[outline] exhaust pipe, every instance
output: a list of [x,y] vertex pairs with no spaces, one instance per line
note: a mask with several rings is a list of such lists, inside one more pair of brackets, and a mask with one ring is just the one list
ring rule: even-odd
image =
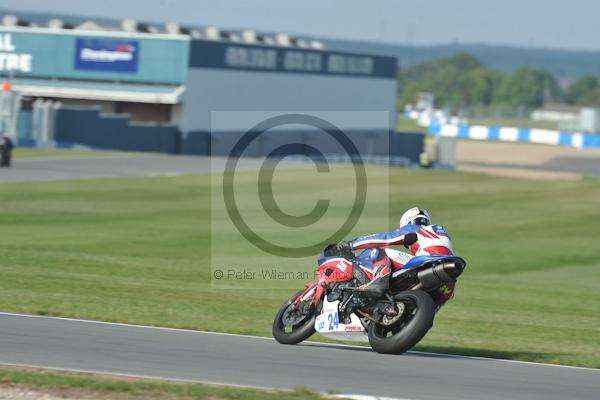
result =
[[455,282],[458,277],[463,272],[464,264],[453,262],[446,262],[418,272],[417,275],[420,283],[425,290],[429,290],[437,288],[445,284]]

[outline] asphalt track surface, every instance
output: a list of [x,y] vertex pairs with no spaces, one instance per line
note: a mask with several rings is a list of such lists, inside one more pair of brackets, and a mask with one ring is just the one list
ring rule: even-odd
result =
[[545,399],[598,399],[600,394],[600,370],[427,353],[412,352],[401,356],[381,355],[363,347],[306,343],[295,346],[281,345],[268,338],[138,326],[36,316],[0,313],[0,364],[26,366],[186,381],[271,388],[289,388],[303,386],[322,391],[334,390],[342,393],[372,395],[406,399]]
[[[64,157],[31,158],[15,159],[11,168],[0,168],[0,182],[45,181],[79,179],[110,178],[145,176],[172,176],[215,172],[224,170],[227,158],[223,157],[180,156],[153,154],[125,154],[121,155],[99,155]],[[264,159],[252,158],[241,158],[235,170],[256,170],[263,165]],[[305,167],[312,165],[301,161],[283,161],[277,167],[290,168]]]
[[[0,168],[0,183],[7,182],[38,181],[80,179],[109,178],[144,176],[172,176],[223,171],[227,159],[223,157],[213,157],[170,155],[147,153],[136,153],[110,154],[92,153],[86,156],[34,158],[16,158],[13,162],[13,168]],[[557,149],[533,145],[507,148],[514,154],[518,150],[521,157],[509,158],[506,150],[494,158],[491,154],[496,146],[508,146],[503,143],[461,143],[461,145],[480,146],[462,153],[474,153],[470,158],[463,154],[458,167],[489,167],[507,170],[540,171],[568,173],[580,175],[600,176],[600,151],[592,152],[573,152],[574,149]],[[256,170],[262,166],[264,159],[241,158],[237,166],[237,170]],[[312,162],[285,160],[277,165],[277,168],[314,167]],[[537,158],[530,156],[529,150],[552,152],[550,154],[537,154]]]

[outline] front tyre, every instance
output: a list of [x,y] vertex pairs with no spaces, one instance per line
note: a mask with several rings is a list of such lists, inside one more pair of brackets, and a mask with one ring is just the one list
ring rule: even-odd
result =
[[393,296],[400,314],[396,321],[392,321],[387,325],[371,323],[368,332],[369,342],[373,350],[379,353],[390,354],[400,354],[405,352],[415,346],[425,335],[432,326],[435,314],[435,305],[430,295],[421,290],[408,290],[397,294]]
[[280,309],[276,315],[273,323],[272,330],[273,337],[281,344],[289,344],[294,345],[301,342],[311,336],[315,331],[314,326],[316,317],[320,309],[320,304],[315,304],[311,301],[309,302],[300,302],[297,304],[293,304],[296,299],[305,291],[303,289],[292,296]]

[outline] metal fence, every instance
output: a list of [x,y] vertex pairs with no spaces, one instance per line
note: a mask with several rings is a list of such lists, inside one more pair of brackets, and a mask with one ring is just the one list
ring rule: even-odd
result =
[[21,97],[17,92],[11,91],[2,91],[0,94],[0,134],[15,138],[17,137],[17,130],[18,114],[20,107]]

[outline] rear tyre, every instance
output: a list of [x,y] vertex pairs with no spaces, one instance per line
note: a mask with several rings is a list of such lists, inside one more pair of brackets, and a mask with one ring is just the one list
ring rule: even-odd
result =
[[435,305],[430,295],[423,291],[419,290],[408,290],[392,296],[397,303],[402,303],[404,310],[398,320],[387,326],[382,324],[370,323],[368,334],[369,342],[373,350],[379,353],[388,354],[400,354],[405,352],[415,346],[425,335],[432,326],[435,314]]
[[305,340],[315,333],[314,325],[316,317],[320,309],[320,303],[316,304],[305,305],[303,310],[296,309],[293,303],[305,290],[301,290],[295,294],[283,305],[275,316],[272,328],[273,337],[280,343],[294,345]]

